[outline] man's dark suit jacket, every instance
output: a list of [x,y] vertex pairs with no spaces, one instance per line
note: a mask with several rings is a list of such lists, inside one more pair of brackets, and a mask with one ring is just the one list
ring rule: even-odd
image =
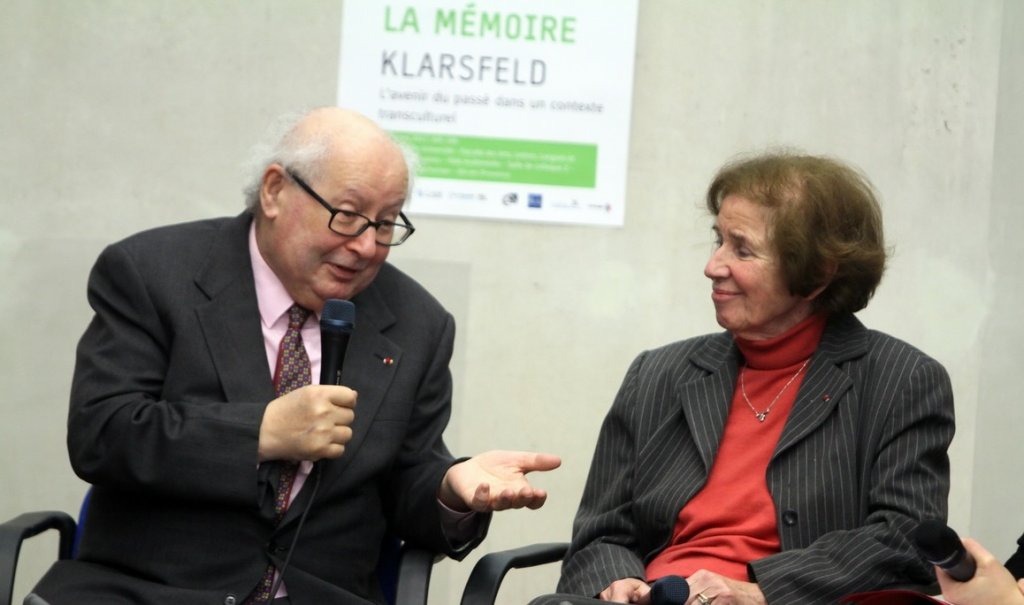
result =
[[[257,464],[257,442],[264,407],[275,397],[263,341],[247,239],[250,214],[149,230],[106,248],[90,274],[89,301],[96,313],[79,344],[68,424],[68,444],[74,472],[94,487],[78,561],[57,563],[34,590],[51,603],[240,604],[256,585],[270,561],[279,566],[294,537],[302,511],[309,510],[285,577],[292,603],[366,604],[383,602],[374,571],[385,532],[456,557],[442,532],[436,492],[452,459],[441,437],[450,413],[451,379],[448,367],[454,340],[454,320],[428,292],[394,267],[384,264],[373,284],[355,297],[356,325],[347,350],[342,382],[358,392],[352,439],[340,459],[319,462],[279,527],[271,521],[277,464]],[[486,517],[472,546],[482,540]]]
[[[935,581],[932,571],[905,536],[922,517],[946,518],[949,481],[947,449],[954,431],[952,390],[947,373],[940,364],[904,342],[864,327],[853,315],[834,317],[829,321],[767,469],[766,481],[773,499],[782,553],[749,563],[749,580],[757,583],[771,605],[818,605],[836,602],[840,596],[869,589]],[[675,343],[640,355],[634,362],[603,425],[575,525],[571,547],[563,564],[559,592],[594,596],[616,579],[645,576],[645,565],[669,543],[679,511],[703,487],[715,458],[737,382],[740,355],[730,334],[721,333]]]

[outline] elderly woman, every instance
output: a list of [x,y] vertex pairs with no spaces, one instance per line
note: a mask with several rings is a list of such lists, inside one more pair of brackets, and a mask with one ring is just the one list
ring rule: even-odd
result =
[[923,517],[945,518],[949,482],[947,448],[954,433],[953,402],[948,374],[938,362],[896,338],[868,329],[852,314],[866,306],[881,278],[886,258],[880,210],[869,182],[852,168],[828,158],[775,153],[731,163],[720,170],[706,194],[717,245],[705,268],[718,322],[726,332],[693,338],[642,353],[631,365],[602,428],[559,584],[559,592],[625,603],[648,603],[651,582],[668,575],[686,576],[691,593],[686,605],[769,603],[787,605],[835,603],[841,595],[875,588],[933,583],[936,578],[905,536]]

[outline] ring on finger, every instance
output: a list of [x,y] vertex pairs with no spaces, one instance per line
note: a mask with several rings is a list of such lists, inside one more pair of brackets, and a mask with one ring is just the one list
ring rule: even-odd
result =
[[710,605],[714,599],[714,597],[707,597],[701,592],[696,595],[696,597],[700,605]]

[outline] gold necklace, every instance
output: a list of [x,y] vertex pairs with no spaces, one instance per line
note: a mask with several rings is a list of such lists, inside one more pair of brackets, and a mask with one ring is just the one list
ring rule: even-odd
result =
[[811,357],[809,357],[783,387],[764,411],[760,412],[753,406],[746,392],[744,374],[746,366],[741,369],[741,391],[744,399],[759,421],[763,423],[772,408],[786,390],[809,363]]

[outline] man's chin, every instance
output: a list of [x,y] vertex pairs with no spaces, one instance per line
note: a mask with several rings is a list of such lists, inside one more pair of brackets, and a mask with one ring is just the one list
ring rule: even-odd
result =
[[333,299],[350,300],[360,292],[365,289],[366,285],[360,281],[341,284],[335,283],[319,292],[318,295],[325,301],[329,299]]

